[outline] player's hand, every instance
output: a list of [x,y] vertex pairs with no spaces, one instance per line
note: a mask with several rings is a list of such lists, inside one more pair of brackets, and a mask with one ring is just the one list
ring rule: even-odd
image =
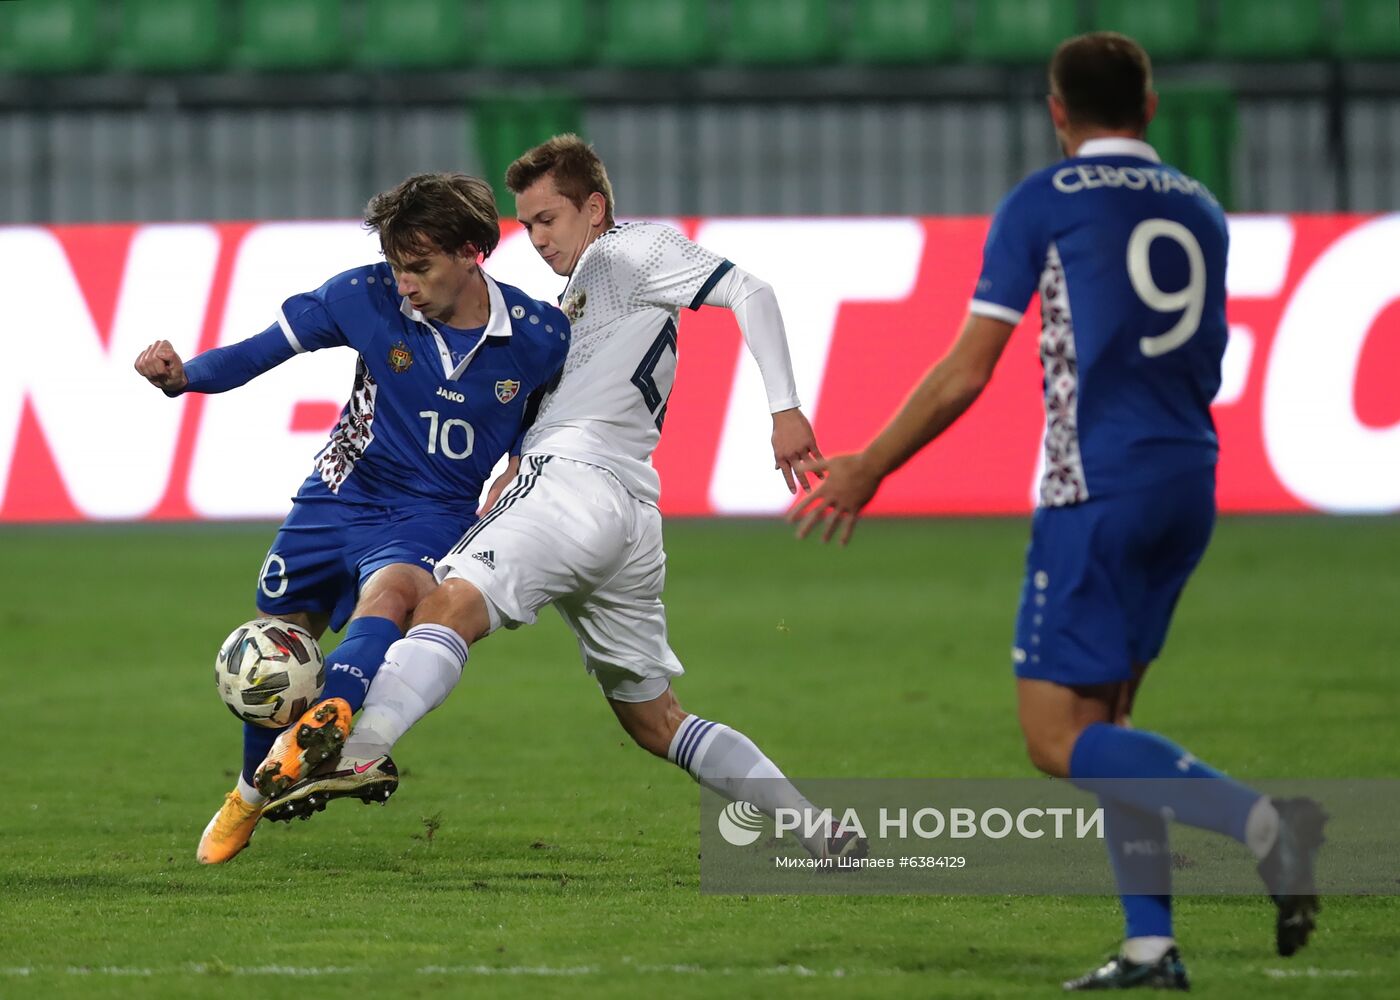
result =
[[134,364],[136,371],[157,387],[170,394],[178,393],[184,390],[189,383],[181,359],[169,341],[161,340],[152,344],[139,355]]
[[500,496],[507,487],[517,476],[521,460],[519,455],[509,456],[506,469],[493,481],[479,515],[483,516],[494,507]]
[[822,537],[822,542],[829,542],[840,528],[841,532],[840,542],[843,546],[849,542],[862,509],[872,499],[879,487],[882,477],[872,469],[861,454],[837,455],[829,459],[811,459],[801,462],[799,470],[825,476],[817,489],[799,500],[787,515],[787,521],[797,523],[797,539],[803,539],[825,520],[826,524]]
[[811,460],[820,461],[822,457],[809,422],[799,407],[773,413],[772,443],[775,460],[775,468],[782,472],[789,492],[796,495],[799,482],[804,492],[810,492],[811,488],[808,478],[808,472],[813,470],[806,464]]

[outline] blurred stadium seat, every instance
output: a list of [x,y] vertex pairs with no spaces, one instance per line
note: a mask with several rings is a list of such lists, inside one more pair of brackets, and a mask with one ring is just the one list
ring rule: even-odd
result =
[[974,57],[995,62],[1044,64],[1059,43],[1080,30],[1077,0],[977,0],[973,7],[974,13],[969,51]]
[[1319,55],[1324,49],[1326,40],[1325,5],[1317,0],[1228,0],[1217,4],[1213,51],[1218,56],[1235,59],[1301,59]]
[[728,27],[723,53],[730,62],[749,65],[802,64],[817,64],[833,59],[836,49],[836,33],[833,23],[833,9],[828,0],[765,0],[761,4],[749,0],[732,0],[728,5]]
[[946,61],[957,52],[960,34],[955,0],[854,0],[850,30],[845,33],[842,52],[848,61],[871,63],[925,63]]
[[1200,55],[1204,42],[1204,25],[1201,0],[1099,0],[1095,6],[1093,29],[1117,31],[1135,39],[1147,50],[1154,62],[1186,59]]
[[601,52],[601,59],[605,64],[627,67],[661,67],[682,68],[707,62],[713,55],[715,38],[709,0],[607,0],[606,42]]
[[481,62],[501,66],[565,67],[586,62],[599,28],[589,18],[590,10],[584,0],[530,0],[529,4],[517,0],[486,0],[486,28],[478,52]]
[[1228,88],[1208,86],[1175,86],[1159,88],[1160,101],[1157,115],[1149,126],[1147,136],[1165,162],[1177,167],[1207,186],[1227,210],[1232,207],[1234,194],[1232,180],[1234,150],[1238,130],[1236,97]]
[[534,96],[485,96],[472,101],[473,121],[477,152],[482,166],[481,175],[492,183],[502,216],[514,216],[514,195],[505,187],[504,180],[509,165],[525,150],[557,134],[568,132],[581,132],[581,110],[577,101],[562,95],[543,94]]
[[468,7],[460,0],[366,0],[364,12],[365,17],[354,59],[358,65],[370,68],[437,69],[466,65],[472,61],[473,48],[468,28]]
[[1400,5],[1394,0],[1341,0],[1339,29],[1332,34],[1332,52],[1343,58],[1364,59],[1384,58],[1389,59],[1400,58]]
[[225,4],[217,0],[124,0],[121,7],[118,40],[110,59],[112,67],[151,72],[174,72],[212,69],[222,64],[228,54],[230,35]]
[[83,71],[95,67],[101,58],[104,7],[96,0],[44,0],[30,3],[0,3],[0,69],[23,74],[47,74]]
[[1116,30],[1138,39],[1159,63],[1211,59],[1238,60],[1389,59],[1400,56],[1400,14],[1398,0],[527,0],[0,0],[0,72],[33,75],[115,70],[162,73],[236,68],[273,71],[337,70],[352,65],[376,69],[437,69],[473,66],[564,68],[591,66],[687,69],[721,60],[735,66],[817,68],[834,61],[873,65],[942,65],[956,60],[1040,67],[1060,41],[1083,30]]
[[261,70],[312,70],[338,68],[348,61],[349,49],[342,7],[338,0],[243,0],[241,42],[235,58],[240,65]]

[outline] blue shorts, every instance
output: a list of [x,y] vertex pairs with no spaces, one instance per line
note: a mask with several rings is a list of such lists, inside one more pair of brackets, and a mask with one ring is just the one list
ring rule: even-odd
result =
[[362,584],[377,570],[391,564],[404,563],[419,566],[431,575],[438,558],[449,551],[476,519],[475,513],[464,515],[460,510],[423,505],[400,509],[328,499],[297,499],[277,534],[262,567],[255,602],[261,613],[276,615],[305,612],[330,614],[330,629],[338,632],[352,615]]
[[1149,664],[1161,652],[1176,603],[1189,576],[1201,560],[1216,519],[1214,469],[1206,469],[1177,477],[1147,489],[1062,507],[1042,507],[1035,512],[1016,627],[1013,660],[1017,677],[1047,680],[1067,686],[1092,685],[1132,679],[1134,664]]

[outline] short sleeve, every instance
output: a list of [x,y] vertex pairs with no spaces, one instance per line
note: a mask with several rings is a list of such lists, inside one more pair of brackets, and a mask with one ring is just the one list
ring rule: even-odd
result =
[[614,261],[631,280],[623,287],[629,287],[634,302],[671,309],[699,308],[708,292],[733,265],[726,259],[688,239],[676,229],[662,224],[641,223],[625,227],[617,233],[618,242],[613,251]]
[[1002,202],[993,219],[984,245],[982,269],[970,307],[971,313],[1018,324],[1038,285],[1047,247],[1041,233],[1039,205],[1035,185],[1028,180],[1012,190]]
[[345,320],[357,301],[363,307],[364,295],[359,286],[369,278],[368,269],[358,269],[334,277],[314,291],[293,295],[283,302],[277,322],[294,350],[299,353],[337,346],[351,346],[351,341]]

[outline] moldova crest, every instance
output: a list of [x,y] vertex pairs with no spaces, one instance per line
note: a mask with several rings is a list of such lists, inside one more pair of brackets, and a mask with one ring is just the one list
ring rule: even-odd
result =
[[404,373],[411,367],[414,361],[412,352],[403,341],[399,341],[389,349],[387,360],[390,367],[395,373]]
[[502,404],[506,404],[515,398],[519,390],[521,383],[517,380],[506,380],[497,381],[495,385],[495,393],[497,398]]

